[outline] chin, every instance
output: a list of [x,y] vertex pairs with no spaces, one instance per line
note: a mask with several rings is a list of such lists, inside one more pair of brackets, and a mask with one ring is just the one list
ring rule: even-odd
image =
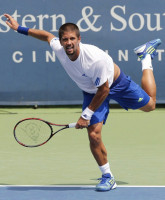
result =
[[66,52],[67,55],[74,55],[74,51],[73,53],[70,53]]

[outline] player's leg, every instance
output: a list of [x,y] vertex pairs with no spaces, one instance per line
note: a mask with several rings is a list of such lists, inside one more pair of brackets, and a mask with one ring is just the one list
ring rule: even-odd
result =
[[148,104],[141,108],[140,109],[144,111],[151,111],[155,109],[156,101],[156,85],[154,76],[153,72],[152,59],[157,55],[156,51],[157,47],[161,44],[161,40],[160,39],[156,39],[156,40],[151,41],[134,49],[135,52],[141,60],[142,64],[142,74],[141,85],[145,92],[150,96],[150,100],[148,103]]
[[150,96],[150,100],[147,105],[143,106],[145,107],[140,108],[140,110],[148,112],[149,111],[151,111],[155,109],[156,105],[156,85],[154,76],[153,71],[149,69],[144,69],[146,70],[143,70],[142,74],[141,85],[145,92]]
[[[116,187],[116,184],[113,176],[110,170],[109,161],[108,163],[107,156],[107,152],[102,140],[101,134],[103,123],[105,124],[107,118],[109,113],[109,98],[107,98],[102,104],[94,113],[90,121],[90,126],[87,128],[90,145],[90,148],[93,155],[102,173],[102,177],[100,183],[96,186],[96,190],[102,191],[106,191],[112,189]],[[83,98],[84,96],[83,105],[83,110],[89,105],[93,98],[95,94],[91,94],[84,92],[83,93]]]
[[93,155],[95,159],[99,166],[103,166],[104,165],[108,162],[107,159],[107,152],[105,147],[102,141],[101,134],[101,133],[103,122],[101,122],[90,126],[87,128],[88,132],[88,135],[90,144],[90,148]]
[[108,190],[116,188],[117,186],[115,182],[114,178],[110,169],[109,163],[107,159],[107,152],[102,140],[101,135],[101,133],[103,122],[99,122],[90,126],[87,128],[88,132],[89,140],[90,144],[90,148],[93,155],[102,173],[102,177],[100,183],[96,186],[96,190],[101,191],[108,191]]

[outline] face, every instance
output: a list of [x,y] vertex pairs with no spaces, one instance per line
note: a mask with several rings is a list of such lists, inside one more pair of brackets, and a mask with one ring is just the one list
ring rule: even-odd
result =
[[69,31],[71,32],[64,32],[63,36],[62,37],[60,42],[69,58],[73,61],[77,59],[79,55],[80,51],[79,44],[81,39],[79,36],[79,39],[74,31]]

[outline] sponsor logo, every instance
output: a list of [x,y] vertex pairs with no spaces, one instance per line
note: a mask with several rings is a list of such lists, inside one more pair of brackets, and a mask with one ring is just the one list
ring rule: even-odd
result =
[[84,77],[88,77],[87,76],[85,73],[81,75]]
[[97,86],[100,84],[100,79],[101,78],[97,77],[95,83],[96,87]]
[[139,97],[138,102],[140,102],[144,99],[142,98],[140,98]]

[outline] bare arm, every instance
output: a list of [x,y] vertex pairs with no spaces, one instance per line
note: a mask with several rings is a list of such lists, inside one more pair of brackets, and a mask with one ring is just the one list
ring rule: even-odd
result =
[[100,106],[106,98],[108,95],[110,90],[109,88],[108,79],[103,85],[98,88],[97,92],[91,102],[89,106],[87,107],[93,111],[96,111]]
[[[43,30],[33,29],[29,29],[28,31],[28,35],[43,41],[47,41],[49,44],[50,42],[55,36],[52,34],[48,32]],[[9,14],[4,14],[4,15],[7,19],[6,24],[12,29],[16,31],[17,31],[17,30],[19,26],[18,22],[12,18]]]
[[28,35],[43,41],[47,41],[49,44],[50,42],[55,36],[52,34],[48,32],[43,30],[33,29],[29,29],[28,34]]
[[[108,79],[103,85],[99,87],[94,97],[88,107],[90,110],[95,111],[99,108],[104,101],[108,95],[110,90],[109,88]],[[88,120],[86,120],[81,117],[80,117],[76,125],[76,128],[83,128],[88,127],[90,121]]]

